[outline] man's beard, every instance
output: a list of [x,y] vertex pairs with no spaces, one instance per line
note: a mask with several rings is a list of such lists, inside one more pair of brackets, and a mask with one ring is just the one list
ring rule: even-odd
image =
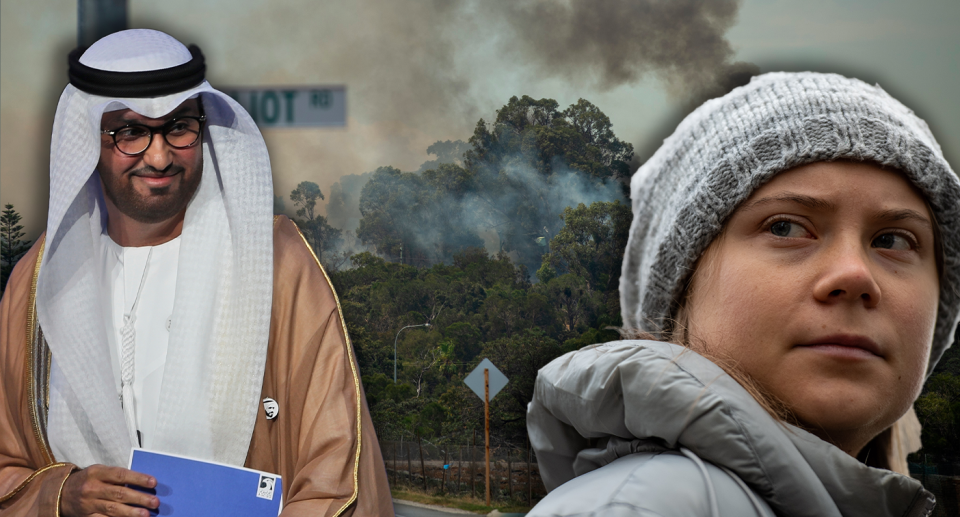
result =
[[192,198],[198,187],[202,176],[202,166],[197,168],[190,176],[185,175],[183,167],[173,165],[166,175],[180,174],[180,181],[175,190],[174,185],[158,188],[150,188],[150,197],[144,197],[136,191],[133,185],[132,176],[142,173],[147,176],[155,175],[158,171],[149,167],[141,168],[127,175],[127,182],[123,185],[108,180],[101,175],[105,194],[121,213],[140,223],[159,223],[170,219],[183,211]]

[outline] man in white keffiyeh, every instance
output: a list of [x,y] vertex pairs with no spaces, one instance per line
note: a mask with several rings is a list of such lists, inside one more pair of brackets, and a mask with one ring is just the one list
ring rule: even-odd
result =
[[156,508],[157,498],[122,486],[126,484],[152,487],[155,479],[126,470],[132,448],[139,447],[278,473],[284,477],[284,515],[382,515],[392,512],[383,464],[362,395],[355,361],[332,285],[293,224],[284,217],[272,217],[272,181],[266,145],[251,117],[233,100],[204,81],[205,61],[197,46],[186,47],[163,32],[128,29],[70,54],[70,82],[58,103],[51,145],[50,203],[46,233],[16,267],[1,304],[0,421],[0,508],[20,515],[141,515],[132,504]]

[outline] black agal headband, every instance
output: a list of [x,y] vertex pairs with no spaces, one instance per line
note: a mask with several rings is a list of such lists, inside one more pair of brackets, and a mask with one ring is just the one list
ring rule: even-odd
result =
[[109,97],[134,98],[159,97],[184,91],[202,83],[205,77],[205,64],[203,55],[197,45],[190,45],[188,48],[192,56],[191,60],[183,64],[164,69],[136,72],[122,72],[101,70],[89,67],[81,63],[80,58],[87,48],[77,48],[68,55],[68,74],[70,83],[80,90],[91,94]]

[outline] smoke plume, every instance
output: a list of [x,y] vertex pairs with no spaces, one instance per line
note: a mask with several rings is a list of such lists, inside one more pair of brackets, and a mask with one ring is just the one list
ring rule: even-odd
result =
[[[343,221],[345,230],[352,231],[359,226],[361,217],[369,217],[367,230],[365,238],[372,238],[377,252],[391,260],[399,260],[400,252],[396,240],[380,240],[387,232],[397,238],[406,251],[404,263],[422,265],[451,261],[454,253],[467,247],[483,247],[490,253],[508,252],[515,263],[525,264],[530,272],[536,270],[550,240],[563,225],[560,215],[566,207],[602,201],[624,200],[623,184],[615,178],[602,179],[570,167],[562,156],[554,156],[547,173],[522,152],[511,152],[498,159],[493,174],[483,163],[473,163],[471,171],[460,167],[464,162],[462,154],[469,147],[462,141],[436,142],[427,149],[438,159],[425,162],[415,173],[403,173],[393,167],[384,167],[371,174],[346,176],[331,189],[328,220],[334,224]],[[354,252],[362,247],[359,243],[345,243],[341,251]],[[354,201],[358,199],[365,212],[352,208]]]
[[350,174],[343,176],[331,186],[326,207],[327,220],[330,225],[342,230],[342,242],[338,251],[345,252],[351,255],[363,251],[375,251],[360,243],[356,235],[362,216],[359,209],[359,202],[362,189],[372,175],[371,171],[361,174]]
[[593,82],[603,90],[635,82],[650,72],[664,81],[672,95],[685,99],[702,98],[724,93],[733,87],[743,84],[760,70],[754,64],[731,61],[735,53],[723,34],[735,23],[739,0],[585,0],[516,2],[512,0],[496,0],[497,10],[510,35],[501,42],[505,50],[515,49],[522,61],[535,64],[542,72],[573,80]]
[[[164,7],[144,5],[133,11],[149,15],[150,24],[189,41],[197,41],[222,54],[220,60],[208,60],[213,84],[348,83],[352,101],[348,114],[364,124],[385,124],[376,136],[399,129],[389,123],[399,122],[435,137],[414,144],[421,152],[427,143],[457,136],[511,95],[532,93],[528,91],[499,92],[498,85],[536,85],[544,79],[557,78],[579,86],[584,98],[595,87],[602,91],[637,82],[649,76],[657,77],[675,99],[701,98],[707,93],[723,92],[758,71],[753,64],[733,62],[734,52],[724,33],[735,24],[740,0],[362,0],[325,2],[322,8],[305,0],[265,4],[251,0],[236,0],[237,10],[227,18],[222,9],[180,0],[169,0]],[[183,2],[200,11],[184,19],[176,6]],[[211,20],[222,20],[230,32],[211,30]],[[235,31],[234,27],[257,27],[255,31]],[[403,134],[405,141],[427,135]]]
[[[732,61],[734,53],[724,34],[735,22],[739,4],[736,0],[354,0],[268,2],[233,0],[227,10],[221,2],[130,0],[130,26],[160,29],[187,43],[197,43],[207,55],[208,78],[215,87],[323,84],[348,85],[348,124],[346,129],[264,130],[274,171],[276,193],[285,196],[303,180],[316,182],[325,193],[340,177],[391,165],[414,171],[424,160],[427,146],[439,140],[465,138],[481,116],[487,118],[512,95],[541,95],[568,86],[575,96],[590,98],[596,93],[656,77],[676,100],[698,99],[742,82],[756,67]],[[16,202],[33,237],[43,228],[49,148],[48,135],[58,95],[65,81],[65,56],[75,42],[76,26],[66,5],[54,8],[34,2],[3,3],[2,177],[4,202]]]

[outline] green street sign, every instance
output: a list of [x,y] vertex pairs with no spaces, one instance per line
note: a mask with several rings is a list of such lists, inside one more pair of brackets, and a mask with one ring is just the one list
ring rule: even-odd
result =
[[346,92],[344,86],[309,86],[305,87],[263,87],[253,88],[225,87],[220,90],[229,95],[241,105],[261,128],[340,126],[346,126]]

